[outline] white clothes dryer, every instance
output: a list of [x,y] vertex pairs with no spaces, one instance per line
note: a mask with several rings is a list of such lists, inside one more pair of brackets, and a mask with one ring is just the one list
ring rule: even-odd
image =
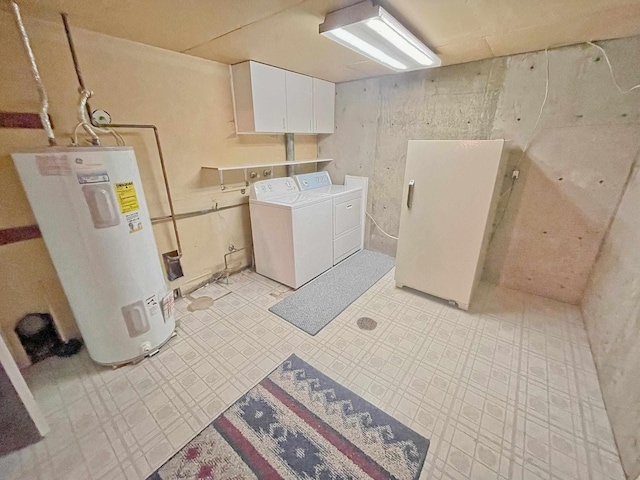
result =
[[363,187],[333,185],[328,172],[321,171],[316,173],[303,174],[295,176],[296,181],[301,191],[325,196],[332,199],[332,208],[333,266],[362,248],[362,234],[364,226],[362,220],[363,206]]

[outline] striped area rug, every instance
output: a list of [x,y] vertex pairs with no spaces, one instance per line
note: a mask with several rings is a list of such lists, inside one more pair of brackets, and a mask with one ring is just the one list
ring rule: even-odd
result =
[[293,355],[216,419],[149,478],[154,480],[201,479],[382,479],[414,480],[419,477],[429,446],[428,440],[315,369],[297,357]]

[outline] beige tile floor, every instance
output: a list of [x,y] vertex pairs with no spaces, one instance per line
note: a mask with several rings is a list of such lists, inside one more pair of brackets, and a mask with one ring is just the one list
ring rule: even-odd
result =
[[[26,378],[50,425],[51,433],[36,445],[0,459],[0,477],[10,479],[143,479],[292,352],[432,440],[421,479],[624,479],[604,405],[580,312],[576,307],[498,287],[482,284],[475,300],[475,312],[465,313],[417,292],[396,289],[392,271],[313,338],[267,311],[288,289],[247,270],[230,278],[230,285],[210,285],[193,294],[219,298],[210,310],[188,313],[186,299],[176,304],[181,322],[176,336],[159,354],[140,363],[114,370],[93,365],[85,351],[71,359],[50,359],[25,370]],[[355,323],[363,315],[379,322],[375,331],[362,331]]]

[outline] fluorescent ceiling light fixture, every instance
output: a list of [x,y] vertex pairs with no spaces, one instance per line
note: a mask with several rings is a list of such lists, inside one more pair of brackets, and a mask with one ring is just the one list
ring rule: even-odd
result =
[[428,48],[382,7],[373,5],[372,0],[368,0],[347,8],[328,14],[320,27],[321,34],[359,53],[396,71],[407,71],[441,66],[441,60]]
[[391,57],[369,43],[366,42],[346,30],[338,27],[325,35],[335,39],[341,43],[347,43],[349,47],[377,61],[397,70],[406,70],[407,66]]
[[383,20],[377,18],[367,21],[367,26],[369,27],[391,43],[400,50],[408,55],[422,65],[427,66],[433,65],[434,61],[399,34]]

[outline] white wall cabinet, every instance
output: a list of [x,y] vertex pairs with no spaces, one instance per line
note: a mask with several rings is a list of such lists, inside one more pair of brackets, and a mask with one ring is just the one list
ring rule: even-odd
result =
[[285,71],[274,67],[254,62],[245,62],[231,67],[234,107],[237,133],[277,133],[286,131],[286,98]]
[[314,117],[313,132],[323,134],[330,134],[334,133],[335,99],[335,84],[321,79],[313,78],[313,113]]
[[334,133],[334,115],[335,87],[333,83],[251,61],[230,66],[236,130],[237,134],[264,133],[297,133],[301,134]]
[[313,106],[314,106],[312,77],[307,76],[285,70],[286,90],[286,104],[287,120],[286,124],[288,132],[301,133],[313,133]]

